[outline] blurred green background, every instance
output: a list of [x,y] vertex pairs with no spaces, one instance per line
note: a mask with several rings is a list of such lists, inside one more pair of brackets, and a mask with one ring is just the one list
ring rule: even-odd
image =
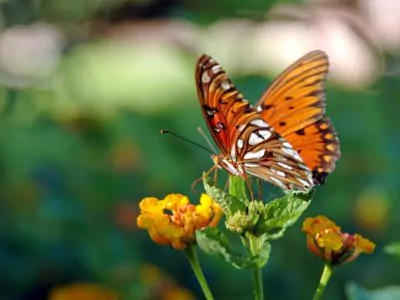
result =
[[[326,291],[325,299],[345,299],[344,286],[351,281],[371,289],[400,283],[399,261],[383,252],[384,246],[399,239],[400,185],[400,2],[385,0],[311,0],[307,1],[251,0],[246,1],[120,0],[51,1],[47,0],[1,0],[0,5],[0,261],[0,299],[45,299],[52,288],[78,282],[96,283],[108,288],[124,299],[202,299],[200,288],[183,254],[166,247],[155,245],[144,230],[137,230],[138,203],[145,196],[163,197],[172,192],[186,193],[196,203],[203,188],[198,184],[196,195],[190,188],[191,183],[213,165],[208,153],[169,136],[160,136],[159,129],[167,129],[206,144],[196,129],[199,125],[207,132],[199,107],[194,82],[194,62],[201,53],[209,53],[222,64],[234,82],[250,101],[255,102],[278,72],[308,51],[321,48],[327,52],[332,62],[327,88],[327,112],[339,134],[342,154],[336,170],[319,190],[306,215],[288,231],[284,238],[273,243],[270,261],[264,271],[264,281],[267,299],[310,299],[318,281],[323,264],[306,250],[305,235],[299,231],[303,218],[323,214],[332,219],[347,232],[358,232],[377,243],[375,252],[337,270]],[[251,271],[238,271],[219,259],[200,254],[205,273],[217,299],[252,299]],[[276,191],[266,185],[265,190]]]

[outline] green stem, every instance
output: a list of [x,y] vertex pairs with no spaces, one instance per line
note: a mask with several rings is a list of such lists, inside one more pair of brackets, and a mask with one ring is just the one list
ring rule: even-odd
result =
[[199,262],[196,251],[194,246],[189,246],[185,251],[192,268],[205,296],[206,300],[214,300],[214,298],[210,290],[200,265]]
[[[254,294],[254,299],[259,300],[264,300],[263,280],[262,275],[262,269],[259,267],[255,267],[253,271]],[[252,255],[257,255],[259,252],[257,248],[256,239],[255,237],[250,236],[248,237],[250,244],[250,248]]]
[[262,269],[260,268],[255,268],[253,271],[254,292],[254,299],[258,300],[262,300],[264,299],[263,290],[262,271]]
[[9,115],[13,109],[15,105],[18,91],[16,89],[12,88],[7,88],[6,91],[4,104],[0,112],[0,117],[4,117]]
[[329,264],[325,264],[320,280],[319,284],[317,288],[313,297],[313,300],[320,300],[325,289],[333,272],[333,266]]

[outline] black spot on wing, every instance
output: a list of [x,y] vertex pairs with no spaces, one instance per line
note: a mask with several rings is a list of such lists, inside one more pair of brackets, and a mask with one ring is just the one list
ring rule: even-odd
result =
[[244,111],[242,112],[246,113],[250,113],[254,111],[254,109],[250,106],[252,105],[247,105],[244,109]]
[[214,116],[218,111],[218,109],[216,108],[211,107],[207,105],[203,105],[203,108],[207,117],[209,118],[207,119],[212,119]]
[[316,185],[323,185],[325,182],[328,175],[328,173],[326,172],[320,172],[316,170],[313,170],[312,173],[313,180]]
[[266,104],[262,104],[261,107],[263,110],[267,110],[273,107],[273,105]]

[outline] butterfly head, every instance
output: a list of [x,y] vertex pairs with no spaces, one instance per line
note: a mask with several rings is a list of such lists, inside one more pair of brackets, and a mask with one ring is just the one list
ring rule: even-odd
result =
[[235,162],[230,158],[222,154],[212,154],[211,157],[215,165],[220,168],[225,169],[226,171],[232,175],[239,176],[245,179],[246,175],[246,174],[241,164]]

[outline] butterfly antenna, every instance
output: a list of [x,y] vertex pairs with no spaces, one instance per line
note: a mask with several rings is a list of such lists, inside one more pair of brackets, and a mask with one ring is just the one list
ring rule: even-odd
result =
[[214,153],[218,153],[217,152],[215,148],[208,137],[204,132],[201,127],[197,127],[197,131],[200,133]]
[[196,146],[212,154],[214,154],[217,152],[214,152],[208,148],[200,144],[189,139],[172,132],[168,130],[161,130],[160,133],[163,134],[169,134],[176,137],[177,138],[181,140]]

